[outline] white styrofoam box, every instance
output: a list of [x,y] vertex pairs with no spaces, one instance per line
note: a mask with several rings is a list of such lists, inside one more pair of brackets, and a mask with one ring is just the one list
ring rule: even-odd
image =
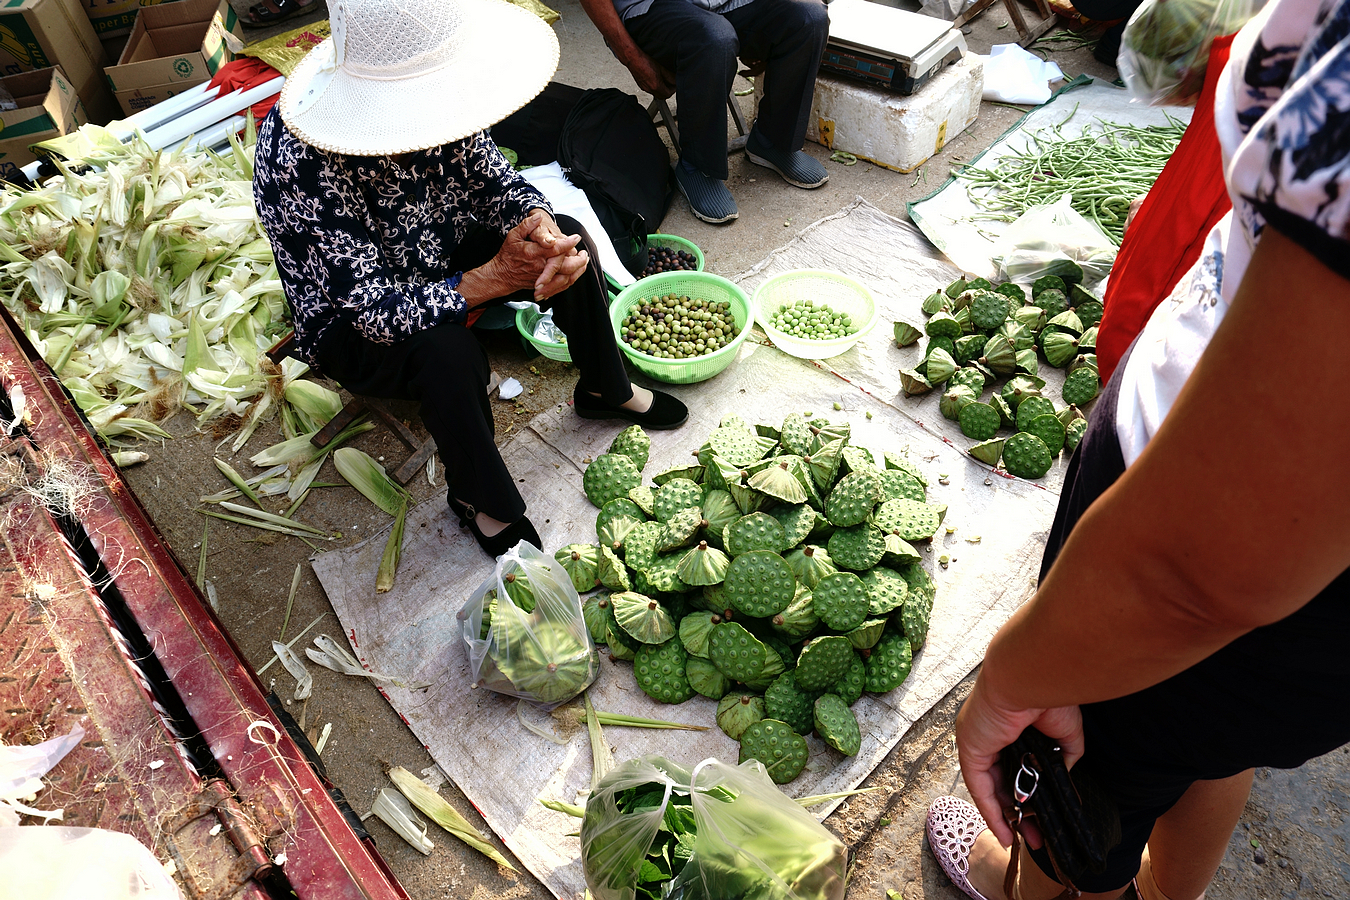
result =
[[[817,76],[807,138],[833,150],[846,151],[868,161],[901,172],[913,171],[942,149],[945,144],[975,121],[978,115],[983,87],[983,63],[969,54],[962,61],[946,68],[912,95],[907,96],[823,74]],[[757,79],[756,104],[760,94]]]

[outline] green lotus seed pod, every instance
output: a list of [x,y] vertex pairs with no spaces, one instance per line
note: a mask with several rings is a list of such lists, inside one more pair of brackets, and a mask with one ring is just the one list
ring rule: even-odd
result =
[[687,659],[685,674],[690,687],[697,693],[714,700],[721,700],[731,688],[731,681],[719,672],[708,660],[692,656]]
[[708,644],[714,625],[722,623],[722,617],[718,613],[702,610],[685,615],[680,621],[678,630],[681,641],[690,656],[704,659],[708,658]]
[[856,653],[847,638],[840,636],[822,636],[807,642],[802,649],[795,672],[797,686],[806,691],[827,690],[845,675]]
[[893,331],[894,339],[898,347],[906,347],[915,343],[924,334],[919,329],[907,322],[901,321],[896,321],[893,326]]
[[610,601],[613,609],[615,620],[623,631],[636,641],[646,644],[662,644],[677,635],[677,624],[657,600],[636,592],[622,592],[611,595]]
[[748,728],[765,717],[765,709],[764,700],[760,697],[748,694],[728,694],[719,701],[715,717],[718,725],[733,740],[740,740]]
[[1096,347],[1096,342],[1099,329],[1097,325],[1091,325],[1085,329],[1078,341],[1078,347],[1084,351],[1095,351]]
[[815,631],[820,622],[814,611],[814,602],[812,592],[799,584],[798,592],[788,607],[770,619],[770,625],[774,632],[789,640],[801,640]]
[[766,717],[786,723],[796,732],[804,735],[810,733],[814,727],[813,705],[820,692],[809,692],[801,690],[796,684],[794,672],[788,671],[779,676],[765,691],[764,698]]
[[1036,479],[1044,476],[1050,469],[1053,459],[1047,446],[1041,438],[1025,432],[1020,432],[1007,439],[1003,448],[1003,462],[1008,472],[1018,477]]
[[788,783],[797,777],[804,768],[809,757],[809,749],[804,737],[794,731],[789,724],[766,718],[748,727],[742,737],[738,762],[742,764],[753,758],[764,765],[767,774],[777,784]]
[[706,541],[701,541],[698,545],[689,551],[680,559],[676,571],[681,580],[690,585],[701,586],[720,583],[724,580],[730,561],[723,551],[710,547]]
[[1064,332],[1050,332],[1045,334],[1042,344],[1042,349],[1049,364],[1058,368],[1062,368],[1070,362],[1078,352],[1079,344],[1072,335]]
[[1099,392],[1100,386],[1099,378],[1095,368],[1083,367],[1072,372],[1067,376],[1061,392],[1062,398],[1066,404],[1082,407],[1095,398]]
[[814,526],[815,510],[806,504],[778,506],[769,513],[783,528],[784,536],[781,547],[795,547],[803,542]]
[[1047,327],[1055,327],[1071,333],[1076,337],[1083,332],[1084,328],[1079,316],[1070,308],[1048,319]]
[[938,313],[943,312],[951,308],[951,298],[939,291],[932,294],[925,298],[921,306],[922,311],[927,315],[934,315]]
[[932,390],[933,386],[924,375],[913,369],[900,369],[899,374],[902,389],[907,397],[924,394]]
[[1065,447],[1070,453],[1074,452],[1081,441],[1088,427],[1088,420],[1080,418],[1073,421],[1066,427]]
[[640,484],[641,476],[638,469],[630,458],[622,454],[607,453],[601,455],[588,465],[583,475],[583,487],[588,499],[594,506],[601,507],[611,500],[627,495],[630,490]]
[[949,388],[944,392],[939,402],[939,410],[944,417],[955,421],[959,420],[960,413],[966,406],[976,402],[976,395],[970,388],[963,385],[958,385]]
[[1033,282],[1031,291],[1033,298],[1039,298],[1043,291],[1050,289],[1058,290],[1062,293],[1066,292],[1066,288],[1064,280],[1058,276],[1052,275],[1047,275],[1039,277]]
[[[882,530],[865,523],[851,528],[839,528],[831,535],[826,545],[831,558],[837,566],[856,571],[863,571],[877,564],[886,551],[886,543]],[[893,503],[906,501],[888,501]]]
[[958,419],[962,432],[965,436],[980,441],[991,439],[998,433],[1001,423],[998,411],[991,405],[980,403],[971,403],[962,409],[959,414]]
[[608,453],[619,453],[629,457],[640,471],[644,468],[648,460],[651,444],[650,438],[639,425],[633,425],[621,430],[609,447]]
[[1016,367],[1016,349],[1012,341],[1005,335],[996,335],[987,341],[979,362],[987,367],[996,374],[1002,376],[1012,375]]
[[761,618],[773,616],[787,607],[795,595],[796,579],[786,561],[777,553],[764,550],[751,550],[736,556],[728,568],[724,583],[727,597],[733,608],[746,615]]
[[1044,326],[1046,322],[1046,317],[1043,309],[1037,306],[1028,305],[1020,308],[1012,314],[1012,319],[1033,333],[1039,332]]
[[907,678],[912,668],[912,647],[904,633],[886,633],[872,650],[865,662],[867,690],[876,693],[884,693],[895,689]]
[[944,337],[954,340],[962,335],[964,331],[959,321],[950,313],[940,311],[934,314],[926,323],[925,332],[928,336],[935,338]]
[[608,547],[602,546],[600,550],[600,560],[597,569],[597,578],[602,586],[612,591],[631,591],[631,580],[626,566],[616,553]]
[[941,513],[936,505],[904,499],[887,501],[879,506],[873,519],[873,526],[883,532],[895,534],[907,541],[923,540],[933,536],[941,525]]
[[1008,306],[1007,299],[1004,295],[991,291],[980,291],[975,293],[970,305],[971,311],[971,321],[975,329],[984,332],[994,331],[1008,318]]
[[609,603],[609,592],[601,591],[587,597],[583,602],[582,606],[583,620],[593,641],[598,644],[603,644],[607,641],[609,616],[607,610]]
[[934,385],[940,384],[950,378],[957,368],[955,360],[949,351],[940,347],[933,350],[927,357],[926,380]]
[[[968,286],[968,282],[964,277],[960,277],[948,285],[945,289],[945,293],[948,298],[954,299],[966,290]],[[929,314],[928,310],[923,310]]]
[[1095,326],[1100,323],[1104,314],[1104,306],[1100,301],[1092,300],[1076,304],[1075,308],[1084,328]]
[[1055,411],[1053,403],[1044,397],[1035,396],[1025,399],[1017,408],[1017,427],[1019,431],[1025,431],[1030,422],[1036,417],[1049,414],[1053,415]]
[[1056,415],[1041,415],[1031,420],[1026,431],[1039,437],[1044,441],[1052,457],[1057,456],[1064,446],[1066,431]]
[[1005,438],[993,438],[976,444],[968,448],[968,453],[975,458],[991,466],[996,466],[1001,458]]
[[783,558],[797,580],[809,589],[813,589],[820,579],[837,571],[827,549],[816,545],[806,545],[792,549]]
[[653,476],[652,480],[655,485],[661,487],[676,479],[683,479],[695,482],[697,484],[701,482],[705,467],[701,464],[689,466],[680,466],[668,469]]
[[877,643],[882,635],[887,624],[887,619],[869,619],[844,635],[857,650],[869,649]]
[[686,674],[687,654],[678,638],[659,644],[647,644],[637,650],[633,668],[635,679],[643,692],[658,702],[677,704],[690,699],[694,693]]
[[745,682],[759,678],[764,671],[770,650],[737,622],[723,622],[714,626],[709,639],[708,658],[723,674],[734,681]]
[[862,579],[851,572],[836,572],[820,580],[812,591],[814,611],[819,619],[836,632],[847,632],[861,624],[867,617],[869,606],[868,597]]
[[562,565],[578,594],[594,590],[600,583],[598,578],[599,550],[594,544],[570,544],[556,551],[555,557]]
[[1010,300],[1014,301],[1017,307],[1023,306],[1027,300],[1027,295],[1025,290],[1020,286],[1011,282],[1006,282],[995,286],[994,291],[1003,295]]
[[826,693],[815,701],[814,710],[814,723],[816,731],[826,743],[843,754],[850,756],[856,755],[861,747],[861,733],[856,719],[843,699],[836,694]]

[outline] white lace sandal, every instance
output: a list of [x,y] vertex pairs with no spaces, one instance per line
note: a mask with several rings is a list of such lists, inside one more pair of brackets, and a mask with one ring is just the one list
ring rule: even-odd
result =
[[937,799],[929,808],[926,823],[926,833],[930,850],[940,866],[956,887],[973,900],[988,900],[969,883],[969,856],[978,836],[987,826],[981,814],[972,803],[953,796],[945,796]]

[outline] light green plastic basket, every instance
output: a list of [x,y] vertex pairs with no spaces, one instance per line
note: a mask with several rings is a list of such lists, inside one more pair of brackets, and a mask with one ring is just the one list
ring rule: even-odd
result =
[[[762,283],[755,293],[753,303],[756,321],[775,345],[781,350],[796,357],[815,360],[831,358],[850,350],[877,322],[879,313],[871,293],[865,285],[839,273],[822,270],[794,270],[774,276]],[[809,299],[817,303],[823,303],[840,313],[847,313],[859,329],[847,337],[824,340],[809,340],[789,335],[772,326],[771,320],[782,307],[793,305]]]
[[536,325],[542,314],[535,308],[531,307],[517,309],[515,321],[518,332],[542,355],[549,359],[571,362],[570,353],[566,344],[542,341],[534,337],[534,332]]
[[[753,317],[749,298],[737,285],[722,277],[708,273],[683,271],[657,274],[641,280],[623,290],[611,305],[610,312],[615,338],[625,355],[639,371],[654,379],[670,384],[686,384],[699,382],[715,376],[731,363],[753,326]],[[631,347],[621,339],[622,322],[631,310],[649,299],[672,294],[717,302],[728,302],[739,330],[731,342],[713,353],[691,359],[673,360],[655,357]]]
[[694,256],[697,263],[697,271],[703,271],[705,267],[705,258],[699,247],[691,241],[685,238],[673,235],[661,234],[653,234],[648,237],[648,247],[658,247],[684,251]]

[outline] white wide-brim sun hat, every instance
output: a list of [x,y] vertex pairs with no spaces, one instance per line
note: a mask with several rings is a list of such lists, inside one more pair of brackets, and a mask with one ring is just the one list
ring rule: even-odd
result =
[[535,15],[504,0],[329,0],[331,35],[303,58],[286,80],[280,99],[280,114],[288,129],[304,142],[327,151],[355,155],[381,156],[420,150],[460,140],[485,129],[523,107],[544,88],[557,68],[560,47],[552,29]]

